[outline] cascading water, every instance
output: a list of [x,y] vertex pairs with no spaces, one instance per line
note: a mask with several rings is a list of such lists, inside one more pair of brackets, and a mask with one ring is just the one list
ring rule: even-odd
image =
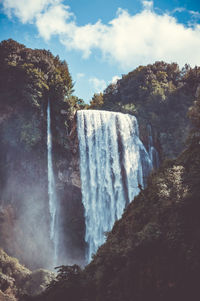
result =
[[85,211],[85,219],[86,227],[85,240],[88,246],[88,251],[85,260],[90,261],[93,253],[95,253],[100,245],[104,243],[105,239],[105,232],[110,231],[115,221],[121,217],[124,209],[129,202],[139,193],[139,185],[144,186],[144,179],[152,168],[152,164],[148,153],[139,138],[137,121],[135,117],[127,114],[103,111],[87,110],[77,111],[77,121],[80,156],[80,166],[82,189],[82,200]]
[[58,264],[57,263],[57,245],[56,224],[56,216],[57,206],[56,197],[55,182],[53,169],[52,154],[52,145],[51,124],[51,116],[50,107],[50,103],[48,100],[47,113],[47,143],[48,163],[48,187],[49,207],[50,215],[51,219],[50,224],[50,239],[52,240],[54,249],[54,265]]
[[159,157],[158,153],[153,144],[152,130],[151,125],[149,125],[147,126],[148,136],[148,150],[150,158],[152,162],[152,164],[154,168],[158,168],[159,166]]

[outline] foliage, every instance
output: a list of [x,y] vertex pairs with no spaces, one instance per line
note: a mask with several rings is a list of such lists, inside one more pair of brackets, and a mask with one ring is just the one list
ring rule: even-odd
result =
[[[38,128],[45,128],[46,119],[45,121],[47,102],[50,101],[51,105],[51,111],[52,127],[54,130],[53,136],[57,138],[53,142],[55,147],[69,148],[69,142],[65,134],[70,132],[71,118],[73,119],[74,111],[85,108],[83,100],[73,95],[73,84],[71,76],[69,72],[67,63],[60,60],[59,56],[53,56],[50,51],[36,49],[34,50],[28,48],[10,39],[0,42],[0,63],[1,67],[0,78],[0,108],[9,107],[16,112],[20,106],[22,114],[28,115],[31,120],[24,123],[21,129],[19,129],[21,123],[15,123],[20,132],[20,141],[24,143],[28,148],[35,146],[43,138]],[[33,116],[29,116],[31,111]]]
[[[150,65],[144,66],[140,66],[131,72],[125,75],[114,84],[110,84],[101,94],[101,106],[94,104],[99,100],[95,94],[92,100],[90,107],[92,109],[98,108],[132,114],[136,115],[140,128],[140,137],[144,144],[148,147],[147,128],[149,124],[152,126],[154,139],[154,143],[162,158],[174,158],[182,151],[185,146],[185,141],[190,129],[191,125],[187,115],[188,108],[190,107],[195,99],[195,95],[200,79],[200,67],[191,68],[189,65],[185,65],[180,71],[178,64],[174,63],[170,64],[160,61]],[[185,129],[183,132],[183,126]]]
[[[36,297],[37,299],[42,301],[49,300],[54,300],[54,298],[61,300],[65,298],[71,300],[78,300],[81,298],[82,294],[81,285],[82,273],[81,268],[77,265],[73,265],[71,266],[61,266],[57,267],[58,271],[57,277],[47,286],[46,292],[42,293],[40,296]],[[33,300],[36,298],[32,297],[24,296],[23,300]],[[78,291],[77,287],[79,287]],[[67,294],[66,292],[67,289]]]
[[92,98],[92,99],[90,103],[90,107],[96,109],[100,109],[102,106],[104,101],[103,100],[103,94],[101,93],[97,94],[95,93],[93,97]]
[[[73,85],[71,77],[69,73],[67,63],[64,61],[60,61],[59,57],[54,57],[49,51],[36,49],[36,50],[29,49],[22,45],[12,40],[8,40],[0,43],[0,61],[2,70],[1,75],[1,82],[0,89],[7,98],[10,103],[13,103],[21,101],[27,101],[34,106],[40,106],[46,97],[61,99],[71,94]],[[2,97],[2,102],[6,99]]]
[[0,250],[0,292],[5,292],[5,294],[10,294],[15,296],[19,296],[22,292],[23,291],[22,287],[24,282],[26,278],[30,273],[28,269],[23,266],[19,264],[18,260],[9,256],[1,249]]
[[5,300],[21,300],[22,295],[27,294],[35,295],[42,292],[47,286],[55,277],[55,274],[46,270],[42,270],[42,269],[32,272],[22,265],[21,265],[17,259],[9,256],[0,248],[0,301],[1,299],[1,292],[3,293],[2,296],[4,296]]

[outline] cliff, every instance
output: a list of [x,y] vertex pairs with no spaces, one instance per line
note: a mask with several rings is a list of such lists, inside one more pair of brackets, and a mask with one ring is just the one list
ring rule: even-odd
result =
[[[0,138],[1,142],[0,159],[0,212],[1,216],[0,225],[0,246],[6,250],[10,255],[18,258],[30,268],[52,267],[53,244],[49,237],[49,229],[50,217],[48,199],[47,154],[47,102],[50,101],[51,107],[51,116],[53,143],[53,162],[60,212],[59,224],[61,240],[60,251],[62,261],[66,263],[66,256],[68,262],[78,261],[81,265],[84,259],[84,227],[83,210],[81,202],[80,179],[79,175],[77,141],[70,136],[70,132],[73,126],[74,112],[81,106],[81,101],[72,94],[73,83],[66,62],[61,61],[58,56],[54,57],[48,50],[32,50],[12,40],[0,42],[0,63],[1,67],[0,78]],[[42,248],[43,251],[38,258],[38,251]]]
[[189,115],[192,121],[193,127],[189,137],[187,149],[175,160],[169,160],[157,171],[149,177],[147,188],[141,192],[128,207],[120,220],[116,222],[111,232],[107,234],[107,242],[101,246],[90,264],[82,271],[77,266],[61,267],[56,281],[52,282],[48,290],[38,297],[24,299],[39,301],[70,300],[83,301],[122,301],[135,301],[156,300],[160,301],[177,300],[198,300],[200,295],[199,277],[200,273],[200,205],[199,201],[200,189],[200,96],[189,110]]

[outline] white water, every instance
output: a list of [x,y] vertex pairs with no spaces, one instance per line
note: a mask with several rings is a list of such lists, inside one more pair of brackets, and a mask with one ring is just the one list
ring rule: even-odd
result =
[[92,256],[97,250],[100,245],[104,243],[105,239],[105,232],[110,231],[113,226],[115,221],[121,217],[125,207],[139,193],[139,189],[138,185],[144,186],[145,178],[152,168],[152,164],[148,153],[139,138],[138,127],[137,121],[135,117],[127,114],[103,111],[87,110],[77,111],[77,121],[80,156],[80,166],[82,189],[82,200],[85,211],[85,219],[86,227],[85,240],[88,246],[88,251],[86,257],[87,262],[91,261]]
[[51,124],[51,117],[50,106],[50,102],[48,102],[47,111],[47,143],[48,163],[48,187],[49,207],[50,215],[51,219],[50,224],[50,239],[52,240],[54,249],[54,263],[53,261],[54,267],[57,263],[57,245],[56,224],[56,213],[57,209],[55,182],[53,169],[52,156],[52,145]]

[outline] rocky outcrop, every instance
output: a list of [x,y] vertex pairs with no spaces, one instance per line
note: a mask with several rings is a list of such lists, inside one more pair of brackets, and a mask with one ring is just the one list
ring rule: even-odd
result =
[[12,301],[19,300],[23,295],[27,295],[34,296],[39,294],[43,292],[46,288],[49,283],[55,278],[55,274],[49,271],[40,269],[32,272],[20,264],[18,260],[9,256],[0,248],[0,301]]

